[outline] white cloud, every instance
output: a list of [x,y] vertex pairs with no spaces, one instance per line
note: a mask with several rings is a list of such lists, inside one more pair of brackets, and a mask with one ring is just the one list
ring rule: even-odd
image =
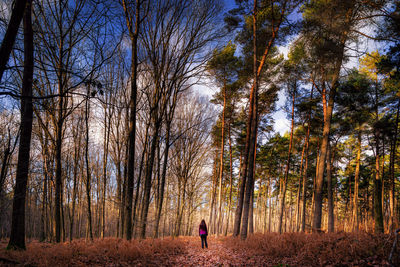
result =
[[273,116],[273,117],[275,120],[274,127],[273,125],[274,129],[275,132],[279,132],[282,136],[283,135],[290,130],[290,124],[289,120],[286,119],[284,113],[281,111],[277,111]]

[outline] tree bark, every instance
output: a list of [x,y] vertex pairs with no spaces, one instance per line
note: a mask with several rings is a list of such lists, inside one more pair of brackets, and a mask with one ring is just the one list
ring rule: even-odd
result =
[[[245,147],[245,152],[243,158],[243,164],[241,176],[241,180],[239,192],[238,201],[235,217],[234,231],[233,236],[238,236],[240,227],[241,226],[240,234],[242,239],[247,238],[248,218],[248,210],[250,199],[252,179],[249,181],[248,173],[253,177],[253,168],[254,146],[255,144],[251,141],[256,138],[253,132],[252,134],[252,130],[257,128],[255,121],[256,119],[255,114],[257,111],[255,102],[258,88],[257,57],[257,0],[254,0],[253,9],[253,66],[254,78],[253,85],[250,91],[249,102],[249,110],[246,128],[247,129]],[[242,215],[242,209],[244,214]],[[243,220],[241,225],[241,219]],[[244,222],[247,225],[243,225]]]
[[7,249],[25,249],[25,204],[27,184],[29,171],[30,153],[31,138],[33,118],[32,87],[33,79],[34,57],[33,34],[31,13],[32,5],[31,7],[32,2],[28,1],[25,8],[24,19],[24,66],[22,86],[21,113],[20,140],[18,157],[16,178],[13,203],[11,234]]
[[167,169],[168,159],[169,150],[170,146],[169,141],[170,143],[170,137],[171,125],[172,119],[171,121],[167,121],[166,129],[165,146],[162,171],[161,178],[160,193],[159,200],[157,204],[156,219],[154,238],[158,237],[159,228],[159,224],[161,216],[162,209],[164,198],[165,185]]
[[397,108],[395,124],[395,132],[393,138],[393,142],[390,157],[390,189],[389,194],[390,200],[390,223],[389,230],[394,231],[395,206],[395,169],[394,167],[396,158],[397,144],[398,128],[399,120],[400,102],[400,98],[398,101]]
[[334,82],[329,94],[329,100],[326,99],[327,96],[325,84],[323,87],[322,95],[323,101],[324,118],[323,135],[320,151],[319,158],[316,171],[315,188],[314,204],[313,223],[312,228],[313,232],[317,232],[321,231],[322,204],[322,198],[324,178],[324,174],[327,155],[330,130],[331,120],[333,109],[335,92],[337,87],[336,82]]
[[[246,189],[248,191],[247,196],[247,200],[244,202],[246,184],[254,183],[254,181],[247,182],[247,175],[253,173],[253,160],[248,159],[254,156],[255,135],[251,131],[257,129],[256,121],[257,121],[256,115],[257,111],[255,102],[257,94],[258,86],[257,80],[260,75],[267,57],[274,42],[285,12],[286,10],[286,2],[285,2],[281,12],[279,20],[276,24],[276,27],[273,27],[271,35],[272,35],[265,49],[257,68],[257,36],[256,32],[257,18],[256,20],[257,12],[257,0],[254,0],[253,13],[253,63],[254,79],[253,84],[250,90],[249,103],[249,110],[246,127],[247,131],[246,135],[245,150],[243,157],[243,163],[236,211],[235,214],[234,229],[233,236],[239,235],[240,228],[242,228],[241,238],[246,238],[247,234],[248,210],[244,209],[244,204],[248,207],[250,199],[250,189]],[[247,223],[245,227],[241,226],[242,208],[246,214],[246,218],[243,221]]]
[[[81,134],[79,130],[77,128],[76,132],[77,138],[75,145],[74,154],[74,164],[73,179],[73,183],[72,204],[72,209],[70,227],[70,240],[71,242],[73,238],[74,228],[74,221],[76,205],[76,200],[78,181],[78,173],[80,154],[81,138]],[[80,123],[78,123],[78,128],[80,125]]]
[[332,149],[330,143],[328,143],[327,164],[326,170],[327,174],[327,183],[328,203],[328,230],[329,234],[334,232],[334,203],[332,187],[333,187],[332,180],[332,163],[333,165]]
[[214,213],[215,198],[216,190],[217,169],[217,167],[218,151],[217,148],[215,152],[214,167],[214,173],[212,179],[213,177],[211,192],[210,191],[211,196],[211,200],[209,214],[209,229],[210,234],[213,233],[213,225],[212,225]]
[[280,199],[280,206],[279,221],[278,230],[281,235],[282,232],[282,226],[283,214],[285,207],[285,198],[287,185],[287,181],[289,173],[289,169],[290,165],[292,148],[293,139],[294,125],[294,113],[296,94],[296,89],[297,85],[295,83],[294,87],[292,99],[291,123],[291,127],[290,138],[289,142],[288,155],[285,169],[284,178],[282,185],[283,186]]
[[135,235],[136,237],[137,233],[137,221],[141,218],[138,218],[140,215],[137,210],[139,201],[140,189],[142,173],[143,173],[143,167],[146,153],[148,153],[147,150],[147,146],[149,135],[148,135],[150,124],[149,126],[149,123],[146,125],[145,138],[143,145],[143,149],[141,157],[138,176],[136,183],[136,189],[134,203],[132,214],[133,220],[132,222]]
[[153,168],[155,155],[158,136],[161,122],[157,117],[154,118],[154,122],[151,145],[146,162],[146,167],[144,183],[144,191],[142,207],[140,219],[141,223],[140,230],[140,236],[143,240],[146,236],[147,219],[150,200],[151,182],[152,178]]
[[86,174],[86,188],[87,206],[87,210],[88,228],[87,230],[90,240],[94,241],[93,240],[92,220],[91,201],[91,173],[89,161],[89,109],[90,107],[89,103],[90,87],[88,87],[87,92],[86,106],[85,115],[86,140],[85,145],[85,152]]
[[226,100],[226,83],[224,83],[223,92],[223,108],[222,113],[221,134],[221,140],[220,161],[219,178],[219,182],[218,189],[219,187],[218,198],[218,215],[216,231],[217,236],[219,236],[220,230],[222,207],[222,181],[223,177],[224,161],[223,156],[224,158],[224,144],[225,146],[224,140],[225,120]]
[[303,145],[300,162],[300,166],[299,175],[297,192],[296,196],[296,214],[295,231],[297,232],[299,231],[300,219],[300,196],[301,190],[302,174],[304,158],[305,151],[306,145],[306,137],[303,139],[305,140]]
[[0,82],[1,82],[3,74],[6,68],[6,64],[7,64],[13,47],[15,42],[16,37],[18,33],[19,26],[24,15],[25,7],[26,9],[27,3],[31,0],[16,0],[13,6],[11,17],[5,34],[0,48]]
[[230,218],[232,202],[232,194],[233,176],[233,163],[232,154],[231,135],[231,123],[229,120],[228,127],[228,135],[229,147],[230,165],[230,184],[229,195],[228,214],[227,221],[224,235],[227,236],[227,232],[228,232]]
[[125,0],[123,1],[124,10],[131,41],[131,50],[132,54],[131,61],[131,81],[129,109],[130,110],[128,136],[128,160],[126,200],[124,218],[125,216],[125,229],[124,233],[127,240],[132,239],[132,205],[133,197],[134,175],[135,140],[136,134],[136,117],[137,95],[137,66],[138,62],[137,57],[137,41],[139,32],[140,14],[140,6],[141,2],[140,0],[136,0],[135,15],[135,28],[133,31],[133,18],[129,16],[128,8]]
[[[104,127],[105,127],[104,132],[104,140],[103,167],[103,186],[102,207],[102,226],[101,237],[104,238],[105,236],[105,207],[106,199],[107,177],[107,169],[109,149],[109,145],[111,126],[111,118],[112,114],[110,110],[108,115],[106,108],[105,106]],[[108,126],[107,123],[107,117],[108,119]]]
[[354,185],[353,206],[353,231],[358,231],[359,229],[359,223],[358,204],[359,184],[360,165],[361,149],[361,131],[359,131],[357,137],[357,148],[356,165],[355,174]]
[[1,167],[0,178],[0,201],[2,200],[4,184],[6,179],[8,169],[9,161],[11,154],[11,135],[9,134],[8,138],[7,145],[4,151],[2,163]]

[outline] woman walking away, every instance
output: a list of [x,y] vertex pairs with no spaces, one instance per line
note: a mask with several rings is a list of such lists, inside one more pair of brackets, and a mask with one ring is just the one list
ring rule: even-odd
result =
[[202,247],[204,250],[204,245],[205,243],[205,247],[208,248],[207,239],[207,237],[208,233],[206,224],[204,219],[203,219],[200,224],[199,227],[199,236],[200,234]]

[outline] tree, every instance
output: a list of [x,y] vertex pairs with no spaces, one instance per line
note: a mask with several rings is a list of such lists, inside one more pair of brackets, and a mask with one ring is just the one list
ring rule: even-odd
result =
[[128,3],[126,0],[122,0],[126,21],[131,42],[131,65],[130,96],[129,107],[130,111],[129,117],[128,140],[127,178],[126,185],[126,198],[124,218],[125,220],[125,229],[124,233],[127,240],[132,239],[132,204],[133,196],[134,174],[135,141],[136,133],[137,85],[138,52],[137,44],[140,26],[142,20],[140,15],[142,0],[136,0],[134,6],[134,11],[133,13],[132,3]]
[[225,123],[227,104],[229,106],[236,87],[234,83],[236,78],[238,80],[239,60],[234,55],[237,47],[230,43],[220,50],[214,50],[212,57],[208,63],[207,68],[210,73],[221,87],[220,95],[215,96],[221,101],[222,99],[223,106],[221,120],[221,137],[220,160],[218,194],[218,215],[216,231],[217,235],[222,231],[222,224],[221,220],[222,216],[222,187],[224,163],[225,131]]
[[313,232],[319,231],[321,227],[322,205],[322,197],[324,177],[328,147],[332,113],[337,89],[339,84],[340,72],[343,61],[345,59],[346,43],[357,34],[359,33],[355,28],[358,24],[364,21],[363,16],[369,12],[374,12],[370,6],[358,1],[315,1],[311,1],[305,5],[304,18],[305,20],[304,33],[313,51],[314,67],[318,72],[318,80],[313,79],[313,83],[321,94],[324,114],[323,133],[322,141],[320,146],[318,164],[316,172],[315,203],[313,214]]
[[[243,155],[243,166],[241,170],[241,176],[240,186],[234,224],[234,236],[241,234],[241,238],[245,239],[247,235],[250,201],[253,192],[254,182],[253,178],[254,168],[254,160],[258,123],[257,104],[259,79],[263,71],[264,66],[274,50],[273,48],[275,44],[284,41],[286,35],[278,36],[278,32],[284,27],[286,16],[291,13],[297,5],[297,1],[260,1],[254,0],[251,11],[247,11],[251,14],[252,21],[249,16],[244,23],[240,38],[246,46],[245,51],[251,54],[253,60],[252,65],[253,69],[247,77],[252,80],[252,84],[249,97],[249,110],[246,127],[247,131],[246,136],[245,149]],[[234,18],[232,19],[237,22],[240,19]],[[258,10],[262,11],[259,14]]]
[[356,137],[357,142],[356,149],[356,164],[354,176],[354,185],[352,211],[352,217],[353,230],[358,231],[359,225],[359,183],[362,147],[362,136],[365,131],[365,126],[370,116],[369,112],[371,105],[370,97],[371,93],[371,83],[368,81],[366,76],[361,74],[355,70],[353,70],[340,85],[338,99],[337,98],[339,112],[337,114],[346,114],[346,116],[341,119],[342,128],[347,128],[348,132],[351,128],[351,132],[356,131],[354,134]]
[[30,150],[32,129],[33,115],[32,90],[34,65],[34,48],[33,43],[32,14],[32,1],[28,1],[24,13],[24,66],[22,86],[21,110],[20,142],[19,147],[17,168],[16,181],[14,193],[12,223],[12,227],[10,239],[7,248],[10,249],[26,249],[25,242],[25,204],[30,158]]
[[381,95],[381,91],[382,89],[378,82],[378,76],[376,62],[379,61],[379,54],[375,53],[374,55],[368,54],[360,60],[360,72],[368,76],[371,81],[372,92],[370,95],[373,100],[371,111],[374,110],[373,121],[373,132],[375,144],[375,168],[374,191],[374,209],[375,231],[376,232],[384,233],[383,209],[382,192],[383,187],[382,183],[383,179],[383,175],[380,163],[381,157],[384,152],[384,147],[382,150],[381,143],[384,131],[382,126],[381,109],[382,102]]
[[149,67],[148,78],[149,84],[144,92],[149,110],[149,122],[151,133],[150,145],[145,162],[143,198],[140,214],[140,237],[145,239],[153,171],[157,144],[162,124],[168,105],[175,95],[191,87],[196,81],[192,79],[202,73],[207,59],[202,53],[208,44],[219,37],[217,28],[213,27],[214,20],[218,14],[220,9],[219,2],[199,1],[195,2],[189,1],[166,0],[159,3],[150,5],[148,18],[143,25],[143,33],[141,41],[148,56],[144,64]]
[[[94,74],[108,58],[105,54],[105,49],[109,44],[108,36],[100,30],[106,27],[106,18],[102,15],[108,7],[104,5],[99,5],[95,2],[79,0],[75,1],[41,2],[37,4],[36,20],[43,22],[36,24],[38,35],[38,46],[42,48],[37,51],[38,72],[37,83],[34,88],[40,96],[46,111],[51,118],[52,127],[55,131],[46,131],[52,141],[52,147],[55,153],[55,208],[54,212],[55,222],[56,241],[60,243],[64,236],[62,231],[63,217],[63,146],[67,119],[78,105],[84,102],[83,100],[71,101],[73,95],[87,95],[81,92],[83,85],[99,85]],[[44,121],[38,116],[39,123]],[[50,103],[46,103],[47,98]]]

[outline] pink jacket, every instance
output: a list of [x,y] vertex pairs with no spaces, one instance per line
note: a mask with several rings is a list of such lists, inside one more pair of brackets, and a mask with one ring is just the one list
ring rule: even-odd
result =
[[206,229],[201,229],[200,225],[199,227],[199,235],[208,235],[207,227]]

